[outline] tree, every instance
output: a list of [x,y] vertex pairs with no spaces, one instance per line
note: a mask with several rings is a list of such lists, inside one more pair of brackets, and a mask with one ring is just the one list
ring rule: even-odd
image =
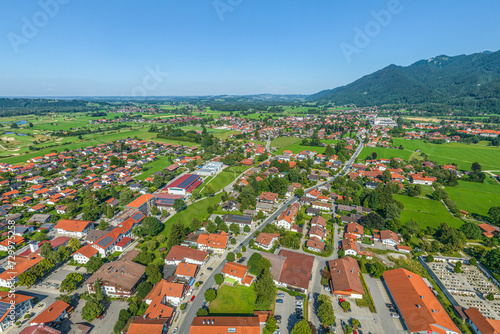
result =
[[214,276],[215,283],[218,285],[222,284],[224,281],[223,275],[219,273]]
[[151,214],[154,216],[156,216],[160,214],[160,211],[156,205],[155,205],[151,207]]
[[229,252],[226,257],[226,260],[229,262],[234,262],[235,258],[235,254],[231,252]]
[[100,301],[93,299],[89,299],[86,303],[84,307],[82,308],[82,312],[81,314],[82,318],[90,322],[92,321],[104,312],[104,307]]
[[394,220],[399,219],[401,213],[401,209],[395,204],[393,203],[391,203],[387,205],[384,211],[386,218],[390,220]]
[[369,268],[369,271],[372,276],[376,278],[381,278],[384,273],[386,269],[386,268],[383,264],[379,262],[374,262],[376,263],[372,263]]
[[480,227],[476,224],[471,222],[465,222],[460,228],[460,229],[465,235],[468,239],[479,240],[482,238],[482,231]]
[[110,219],[114,216],[114,211],[112,207],[111,206],[107,206],[106,211],[106,216],[109,220]]
[[472,163],[471,169],[472,171],[477,173],[481,172],[482,168],[480,164],[477,162],[473,162],[475,163]]
[[145,298],[148,295],[151,290],[153,286],[150,282],[146,281],[145,281],[143,282],[142,282],[138,285],[136,291],[137,291],[136,298],[137,296],[137,300],[141,300]]
[[412,219],[405,224],[405,227],[406,231],[410,234],[417,234],[420,232],[421,228],[419,224],[419,223]]
[[305,196],[304,195],[304,189],[300,188],[296,188],[298,189],[295,189],[294,193],[299,197]]
[[489,292],[491,293],[488,293],[485,297],[487,300],[492,301],[494,300],[494,296],[493,293]]
[[197,218],[193,218],[193,219],[190,224],[190,227],[192,231],[196,231],[200,229],[202,225],[202,224]]
[[203,308],[198,309],[198,312],[197,310],[196,315],[201,317],[202,316],[208,316],[209,314],[207,310],[206,309],[202,307]]
[[104,299],[104,294],[102,290],[102,287],[100,283],[99,279],[97,279],[94,284],[95,298],[96,300],[100,301]]
[[381,230],[384,228],[385,224],[384,220],[378,215],[376,213],[372,212],[367,215],[360,218],[359,220],[359,224],[366,228],[371,229],[376,229]]
[[92,274],[98,270],[104,263],[103,259],[100,257],[91,257],[87,263],[85,264],[84,265],[88,272]]
[[429,262],[433,262],[434,261],[434,257],[433,256],[429,254],[428,256],[427,254],[426,261]]
[[259,276],[260,276],[265,269],[270,269],[271,265],[270,261],[262,256],[261,254],[257,253],[253,253],[248,260],[247,265],[249,268],[249,272],[254,275]]
[[163,230],[164,226],[159,220],[158,218],[154,217],[145,217],[142,223],[142,227],[144,232],[150,236],[155,236],[157,235]]
[[390,182],[392,180],[392,176],[391,172],[387,169],[383,171],[383,173],[382,178],[384,183]]
[[269,269],[265,269],[262,274],[258,279],[255,284],[254,288],[257,296],[256,301],[256,305],[257,309],[262,310],[267,310],[269,306],[273,303],[276,289],[272,276]]
[[230,223],[229,229],[236,234],[236,235],[240,233],[240,226],[238,224],[232,223],[231,225]]
[[500,225],[500,206],[494,206],[489,208],[488,214],[493,223],[497,225]]
[[278,327],[275,318],[272,316],[270,316],[267,321],[265,328],[267,331],[267,333],[274,333]]
[[173,207],[176,211],[180,211],[181,210],[186,206],[185,202],[181,199],[175,199]]
[[216,299],[217,295],[216,291],[213,289],[209,289],[205,291],[204,295],[205,299],[207,302],[211,302]]
[[360,324],[359,320],[357,319],[352,319],[352,324],[354,328],[357,328]]
[[462,262],[458,261],[455,265],[454,270],[455,273],[460,273],[462,272],[461,268],[462,266]]
[[350,325],[346,324],[344,328],[345,332],[345,334],[351,334],[353,333],[353,329]]
[[162,269],[163,271],[163,266],[160,265],[155,263],[151,263],[146,267],[145,271],[147,278],[147,280],[153,284],[160,282],[163,276]]
[[53,252],[53,248],[50,242],[45,242],[41,245],[40,249],[40,253],[42,257],[46,258],[50,256],[51,252]]
[[167,247],[170,249],[171,248],[175,245],[180,245],[184,240],[186,236],[186,233],[184,225],[182,222],[177,222],[172,225],[167,243]]
[[334,310],[333,309],[331,300],[329,296],[321,294],[318,298],[318,303],[317,314],[322,323],[324,327],[328,327],[333,325],[335,322]]
[[206,230],[210,233],[213,233],[217,231],[217,226],[213,221],[209,221],[206,226]]
[[119,201],[121,206],[124,206],[131,202],[134,197],[134,195],[132,191],[130,190],[126,190],[128,191],[121,192],[119,197]]
[[209,196],[213,195],[214,191],[214,188],[212,184],[210,182],[205,188],[205,192],[207,196]]
[[81,244],[79,240],[74,238],[71,238],[68,243],[68,247],[74,252],[81,248]]
[[305,319],[303,319],[295,324],[291,332],[291,334],[312,334],[312,331],[307,320]]
[[469,264],[473,266],[477,266],[478,264],[476,259],[475,258],[471,258],[470,260],[469,258]]
[[350,311],[350,303],[346,301],[343,301],[341,304],[342,309],[347,312],[349,309]]
[[79,282],[80,283],[84,279],[83,275],[79,273],[71,273],[66,276],[66,278],[61,282],[60,289],[62,291],[66,291],[70,292],[76,289]]
[[248,231],[249,233],[251,229],[250,228],[248,225],[245,225],[244,228],[244,232],[248,233]]

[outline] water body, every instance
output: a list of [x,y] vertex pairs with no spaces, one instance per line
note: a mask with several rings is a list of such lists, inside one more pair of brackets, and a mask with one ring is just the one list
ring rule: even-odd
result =
[[[17,125],[21,125],[29,123],[25,120],[20,121],[16,122]],[[9,123],[9,124],[13,122],[2,121],[4,122],[0,122],[1,123]]]

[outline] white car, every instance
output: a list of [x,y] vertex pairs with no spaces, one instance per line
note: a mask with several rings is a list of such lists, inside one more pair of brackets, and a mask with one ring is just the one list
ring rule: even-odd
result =
[[401,317],[399,315],[395,313],[391,313],[391,317],[398,319]]

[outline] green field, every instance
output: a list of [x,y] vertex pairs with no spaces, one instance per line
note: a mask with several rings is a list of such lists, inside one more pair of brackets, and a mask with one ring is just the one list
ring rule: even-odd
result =
[[161,156],[156,160],[146,165],[146,166],[150,167],[148,170],[142,173],[135,178],[138,180],[144,180],[149,177],[154,173],[161,171],[165,168],[171,164],[168,160],[168,156]]
[[428,199],[418,198],[395,194],[393,198],[403,203],[405,207],[401,214],[401,222],[405,223],[412,219],[418,222],[422,228],[426,228],[428,226],[435,228],[444,221],[449,225],[458,228],[463,224],[463,221],[452,216],[441,202]]
[[253,314],[255,308],[256,294],[253,289],[242,285],[233,286],[223,285],[217,290],[217,298],[209,304],[209,311],[210,315],[221,314],[227,315],[234,314]]
[[217,204],[221,201],[222,193],[221,193],[211,197],[209,197],[200,201],[190,205],[184,210],[177,213],[166,222],[165,228],[161,233],[168,237],[169,235],[170,228],[174,223],[178,222],[182,222],[185,226],[189,226],[189,225],[194,218],[196,218],[200,221],[205,220],[209,215],[207,211],[208,206],[213,206]]
[[389,159],[398,157],[408,161],[413,152],[405,150],[377,147],[364,147],[359,155],[359,159],[364,161],[368,155],[371,155],[374,151],[377,155],[377,159]]
[[[224,170],[219,173],[211,180],[206,184],[211,184],[214,188],[214,192],[217,192],[225,187],[231,183],[235,178],[238,174],[228,171]],[[204,184],[205,187],[207,185],[205,184]]]
[[[484,183],[479,183],[460,181],[458,187],[446,187],[446,191],[450,197],[457,205],[460,210],[464,210],[472,214],[487,216],[487,213],[490,207],[495,206],[500,206],[500,184],[491,179],[487,179]],[[489,180],[492,183],[488,183]]]
[[303,140],[302,139],[294,137],[278,137],[280,138],[273,139],[271,142],[270,147],[275,147],[282,152],[282,150],[286,147],[294,144],[299,143]]
[[477,162],[481,165],[483,170],[500,170],[500,147],[496,147],[473,144],[455,143],[438,144],[426,143],[422,140],[409,140],[398,138],[393,139],[395,146],[403,145],[405,151],[413,152],[417,149],[428,155],[430,159],[441,164],[450,164],[455,162],[459,169],[470,170],[472,163]]

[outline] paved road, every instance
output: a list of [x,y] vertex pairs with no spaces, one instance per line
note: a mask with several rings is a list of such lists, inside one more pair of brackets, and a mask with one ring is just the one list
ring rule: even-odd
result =
[[[210,288],[215,284],[214,275],[221,272],[226,262],[225,258],[216,269],[215,267],[211,275],[207,277],[198,294],[194,301],[188,304],[182,323],[179,326],[178,334],[188,334],[189,332],[190,326],[195,316],[198,309],[201,308],[204,301],[204,294],[206,290]],[[264,221],[257,229],[261,231],[268,224],[273,222],[275,218],[281,214],[288,206],[298,201],[297,197],[294,196],[284,201],[279,208]],[[352,156],[346,163],[339,173],[338,175],[343,175],[344,172],[347,173],[364,146],[362,140],[360,140],[361,144]],[[325,184],[334,180],[335,176],[330,178],[326,181],[304,190],[306,192],[316,189]],[[249,240],[253,237],[254,233],[250,233],[247,237],[240,245],[248,246]],[[312,275],[318,280],[320,280],[319,275]],[[323,289],[316,284],[312,284],[318,289]],[[324,263],[325,259],[321,258],[322,263]]]

